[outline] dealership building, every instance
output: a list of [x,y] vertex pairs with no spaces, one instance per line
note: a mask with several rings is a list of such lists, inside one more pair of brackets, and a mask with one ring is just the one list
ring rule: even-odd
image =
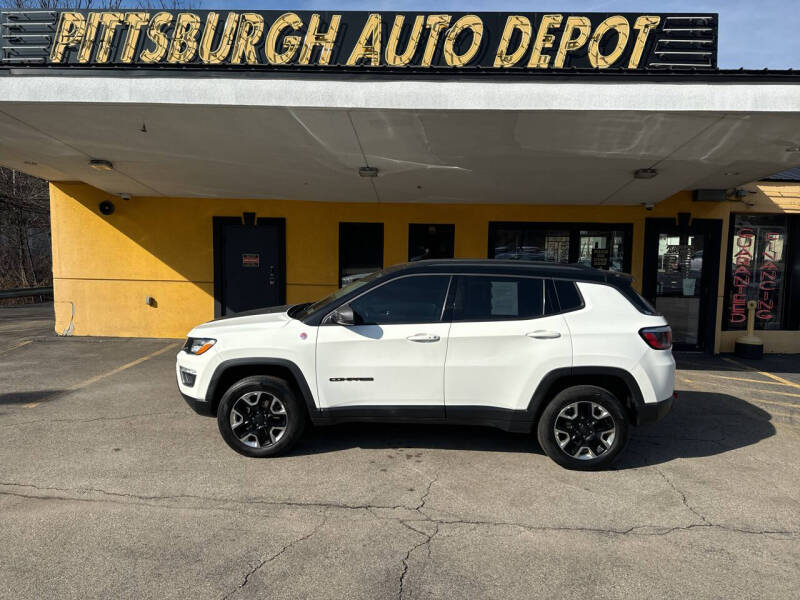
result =
[[572,262],[632,273],[636,287],[671,322],[677,347],[729,353],[746,326],[748,300],[756,300],[755,327],[768,352],[800,352],[800,172],[800,99],[800,75],[791,71],[722,70],[717,67],[717,14],[620,14],[152,11],[0,11],[0,164],[50,180],[56,332],[63,335],[181,337],[197,323],[252,308],[316,300],[359,276],[397,263],[428,258],[491,258]]

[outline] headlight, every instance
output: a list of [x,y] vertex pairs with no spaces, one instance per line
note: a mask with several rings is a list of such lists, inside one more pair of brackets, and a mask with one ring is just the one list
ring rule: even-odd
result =
[[188,338],[183,348],[185,352],[196,355],[201,355],[210,349],[216,343],[216,339],[206,338]]

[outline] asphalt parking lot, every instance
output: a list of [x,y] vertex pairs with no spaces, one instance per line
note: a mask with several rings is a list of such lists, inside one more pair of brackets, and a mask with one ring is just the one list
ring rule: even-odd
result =
[[795,598],[800,587],[800,412],[800,357],[776,357],[753,364],[691,355],[679,356],[678,401],[672,413],[659,423],[638,429],[615,469],[597,473],[568,472],[546,459],[532,437],[480,428],[352,425],[312,430],[290,456],[266,460],[247,459],[230,451],[218,434],[215,420],[195,415],[184,403],[175,389],[173,363],[180,341],[53,337],[50,306],[0,309],[0,598],[387,598],[675,598]]

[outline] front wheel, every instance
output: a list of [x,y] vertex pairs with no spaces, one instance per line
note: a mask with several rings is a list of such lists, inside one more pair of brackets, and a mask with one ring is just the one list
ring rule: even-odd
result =
[[550,458],[563,467],[576,470],[590,470],[603,468],[615,460],[625,446],[628,436],[628,422],[623,405],[618,398],[605,389],[597,386],[581,385],[568,388],[559,392],[545,408],[538,423],[537,434],[540,445]]
[[305,423],[305,411],[291,389],[283,379],[267,376],[252,376],[239,381],[228,390],[220,401],[217,414],[217,419],[220,432],[223,438],[230,447],[241,454],[252,457],[264,457],[275,456],[288,450],[301,437]]

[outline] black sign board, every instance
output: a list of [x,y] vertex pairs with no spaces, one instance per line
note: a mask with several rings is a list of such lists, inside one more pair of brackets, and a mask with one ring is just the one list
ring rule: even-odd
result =
[[0,65],[40,65],[70,67],[243,69],[248,70],[304,70],[424,72],[464,70],[485,73],[578,69],[597,70],[655,70],[669,68],[716,69],[717,57],[717,14],[495,13],[340,12],[115,10],[111,11],[80,11],[0,11]]
[[591,264],[592,268],[608,270],[609,266],[609,249],[594,248],[591,252]]

